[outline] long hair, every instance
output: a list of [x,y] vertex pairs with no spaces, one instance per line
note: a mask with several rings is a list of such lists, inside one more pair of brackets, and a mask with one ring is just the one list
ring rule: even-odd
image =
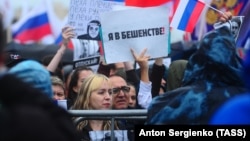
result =
[[[109,79],[109,78],[102,74],[92,74],[84,80],[82,84],[80,89],[79,90],[77,98],[73,106],[72,107],[73,110],[92,110],[92,108],[90,106],[90,97],[93,91],[94,91],[100,88],[104,82],[107,82],[110,88],[112,87],[112,85]],[[88,125],[88,120],[84,120],[77,125],[77,130],[81,131],[84,127]],[[111,128],[111,121],[109,120],[105,120],[103,126],[103,130],[110,130]]]
[[74,70],[73,70],[70,82],[69,81],[68,94],[68,98],[70,99],[74,99],[75,95],[77,94],[73,89],[76,85],[77,87],[78,78],[79,80],[79,75],[81,71],[93,71],[92,68],[85,66],[80,66],[82,67],[78,67]]

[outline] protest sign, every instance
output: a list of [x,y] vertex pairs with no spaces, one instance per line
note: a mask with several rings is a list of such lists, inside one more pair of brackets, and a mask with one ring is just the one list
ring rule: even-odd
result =
[[112,11],[101,13],[102,33],[104,53],[105,60],[107,64],[112,63],[131,61],[135,61],[129,49],[132,48],[138,53],[142,52],[143,48],[147,48],[147,54],[151,56],[151,58],[165,57],[168,56],[169,36],[169,18],[168,11],[167,7],[163,6],[158,7],[136,8],[128,8],[130,9]]
[[101,25],[100,20],[100,13],[104,12],[111,11],[113,5],[123,5],[123,3],[119,2],[110,1],[98,0],[71,0],[70,3],[68,20],[68,24],[74,28],[76,34],[76,38],[83,39],[100,40],[99,31]]
[[214,24],[214,28],[217,29],[222,27],[225,26],[229,28],[232,34],[235,39],[236,42],[238,38],[238,37],[242,24],[244,20],[244,16],[233,16],[232,19],[228,20],[229,21],[222,23],[224,22],[218,22]]
[[92,68],[94,71],[98,67],[101,55],[101,48],[103,48],[99,45],[101,45],[100,41],[90,40],[80,39],[71,39],[71,41],[74,47],[73,62],[73,67],[74,69],[81,66],[88,66]]
[[110,1],[96,0],[70,0],[70,4],[68,18],[68,25],[74,28],[75,35],[76,35],[74,39],[71,40],[74,47],[74,53],[73,64],[74,68],[86,65],[86,66],[90,66],[94,70],[96,70],[97,66],[99,65],[100,57],[102,54],[101,49],[102,51],[100,33],[101,24],[100,21],[100,13],[104,12],[111,11],[113,6],[116,5],[124,5],[123,3],[119,2]]

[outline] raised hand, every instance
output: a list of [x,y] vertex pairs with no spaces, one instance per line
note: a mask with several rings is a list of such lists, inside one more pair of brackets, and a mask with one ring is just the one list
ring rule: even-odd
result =
[[141,67],[148,67],[148,61],[150,58],[150,56],[148,55],[146,55],[147,49],[146,47],[139,55],[132,49],[131,48],[131,52],[135,60],[139,65]]
[[66,26],[62,28],[62,31],[63,43],[66,47],[67,46],[69,41],[70,41],[70,39],[75,37],[74,29],[73,28],[69,26]]
[[141,70],[141,81],[148,83],[150,82],[149,77],[149,73],[148,75],[149,68],[148,61],[150,58],[150,56],[148,55],[146,55],[147,49],[145,48],[139,55],[132,49],[131,48],[131,52],[135,60],[139,65]]

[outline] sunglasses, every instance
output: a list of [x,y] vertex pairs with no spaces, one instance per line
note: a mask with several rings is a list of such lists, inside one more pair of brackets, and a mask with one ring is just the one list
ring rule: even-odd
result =
[[113,88],[112,91],[113,94],[118,94],[122,89],[123,93],[129,93],[130,89],[131,88],[127,86],[123,86],[121,87]]

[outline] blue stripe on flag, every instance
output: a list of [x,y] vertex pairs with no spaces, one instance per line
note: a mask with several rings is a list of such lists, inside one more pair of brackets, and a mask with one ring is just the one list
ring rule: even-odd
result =
[[38,15],[27,20],[19,29],[19,30],[16,31],[13,35],[13,37],[16,37],[16,35],[26,30],[30,29],[35,28],[48,23],[49,22],[48,18],[47,13],[42,13],[44,14]]
[[178,25],[178,29],[182,29],[185,30],[189,20],[193,20],[191,19],[190,18],[192,13],[194,8],[195,8],[195,7],[197,3],[197,1],[195,0],[189,0],[189,1],[183,13],[182,17],[180,21],[180,24]]
[[55,44],[60,44],[61,43],[63,39],[62,34],[60,34],[57,38],[55,42]]

